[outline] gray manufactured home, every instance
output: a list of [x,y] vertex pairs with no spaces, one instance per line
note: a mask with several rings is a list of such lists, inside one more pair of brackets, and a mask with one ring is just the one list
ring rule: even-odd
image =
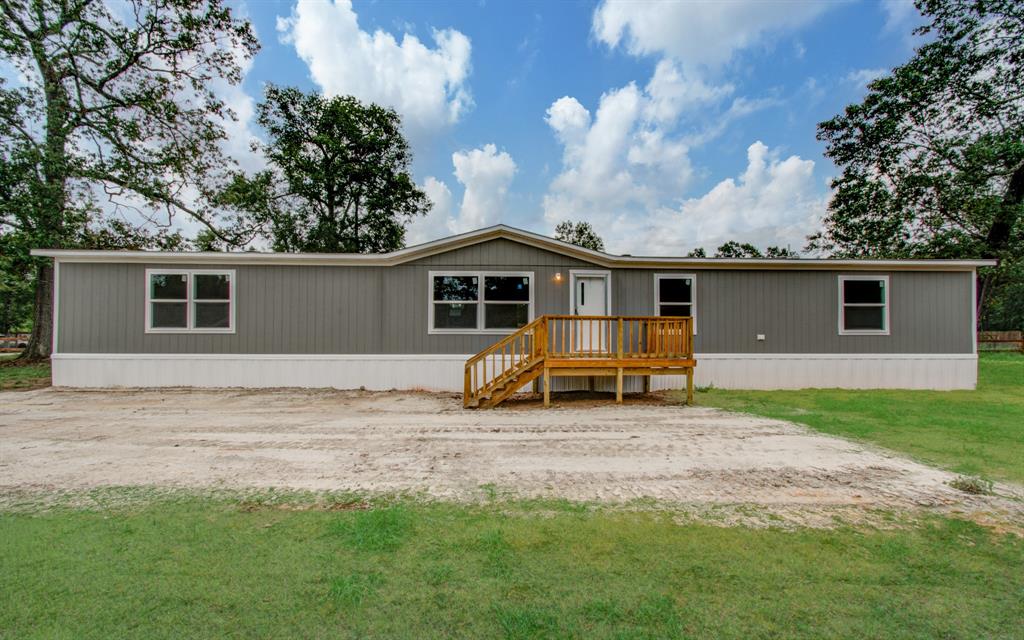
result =
[[[332,387],[337,388],[463,390],[466,359],[544,315],[690,317],[696,384],[732,388],[972,388],[976,385],[975,270],[992,262],[964,260],[765,260],[614,256],[504,226],[496,226],[380,255],[35,250],[34,255],[54,258],[56,271],[53,375],[56,386]],[[680,386],[680,377],[669,375],[654,379],[655,388]],[[574,378],[563,385],[584,384]]]

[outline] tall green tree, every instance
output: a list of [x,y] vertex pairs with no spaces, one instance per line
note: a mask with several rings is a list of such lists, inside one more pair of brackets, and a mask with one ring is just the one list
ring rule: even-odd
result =
[[19,253],[2,266],[24,272],[34,285],[33,335],[26,357],[47,357],[52,333],[52,270],[46,261],[29,259],[29,247],[69,248],[98,238],[108,241],[130,227],[107,224],[101,216],[114,205],[98,206],[99,198],[151,214],[159,213],[167,226],[174,215],[188,215],[231,242],[238,242],[241,231],[205,204],[230,163],[218,146],[225,135],[221,122],[233,115],[214,91],[217,82],[239,83],[242,63],[259,47],[248,21],[236,19],[221,0],[123,0],[113,4],[98,0],[1,0],[0,5],[0,55],[22,73],[23,85],[0,84],[0,226],[5,248]]
[[265,157],[270,168],[249,177],[239,173],[218,202],[245,214],[265,231],[275,251],[371,253],[388,252],[405,246],[405,225],[415,216],[427,213],[431,204],[425,193],[418,188],[410,175],[411,151],[401,129],[401,119],[395,111],[348,96],[330,97],[270,85],[258,110],[258,121],[267,132],[268,142],[255,145]]
[[1024,4],[1016,0],[918,0],[916,5],[929,22],[916,32],[929,40],[918,48],[910,61],[870,84],[864,101],[847,107],[844,113],[819,125],[818,138],[826,143],[826,153],[843,171],[833,183],[835,191],[822,232],[810,238],[809,248],[840,256],[905,257],[981,257],[1001,259],[1004,267],[984,274],[979,292],[983,310],[995,290],[1012,284],[1012,274],[1024,251],[1024,48]]
[[717,248],[715,258],[760,258],[783,259],[791,259],[800,258],[799,253],[795,252],[788,248],[774,246],[770,246],[763,252],[757,247],[749,243],[740,243],[736,241],[728,241]]
[[586,248],[598,251],[604,251],[604,244],[603,239],[599,236],[590,223],[584,221],[576,222],[567,220],[558,224],[555,229],[555,238],[565,242]]

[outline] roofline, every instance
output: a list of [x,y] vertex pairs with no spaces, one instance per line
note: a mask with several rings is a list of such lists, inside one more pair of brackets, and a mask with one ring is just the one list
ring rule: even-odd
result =
[[32,256],[53,258],[62,262],[174,264],[179,263],[257,265],[364,266],[393,266],[494,239],[503,238],[579,259],[602,267],[637,268],[750,269],[783,270],[825,270],[830,269],[873,270],[964,271],[997,264],[996,260],[938,260],[819,259],[701,258],[639,256],[618,256],[581,247],[539,234],[503,225],[497,225],[381,254],[230,252],[159,252],[149,251],[32,249]]

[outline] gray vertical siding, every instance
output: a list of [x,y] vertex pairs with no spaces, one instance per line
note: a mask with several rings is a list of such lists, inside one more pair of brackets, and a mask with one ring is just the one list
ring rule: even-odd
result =
[[[236,266],[236,334],[146,334],[144,329],[145,305],[145,268],[168,265],[61,263],[58,350],[64,353],[115,353],[464,354],[478,351],[499,339],[496,335],[429,335],[427,329],[429,270],[489,270],[534,271],[535,314],[568,313],[570,269],[599,268],[586,262],[500,238],[393,267],[277,266]],[[705,353],[968,353],[972,351],[971,273],[893,272],[891,276],[891,336],[838,336],[838,271],[755,271],[703,270],[697,272],[697,351]],[[654,300],[654,274],[669,270],[613,270],[613,313],[652,315]],[[757,333],[767,334],[765,343],[754,340]],[[562,283],[553,279],[561,271]]]
[[[393,267],[255,266],[211,267],[207,265],[176,265],[185,268],[233,268],[236,272],[236,332],[232,334],[145,334],[145,270],[169,265],[72,263],[61,263],[58,350],[64,353],[282,353],[371,354],[474,353],[499,340],[502,334],[428,335],[428,275],[431,270],[492,270],[533,271],[535,275],[535,314],[568,312],[568,270],[591,266],[584,262],[503,239],[499,239]],[[565,276],[559,285],[553,279],[559,271]]]
[[[854,272],[835,271],[751,270],[686,270],[696,275],[697,298],[695,350],[702,353],[969,353],[973,351],[972,273],[965,272],[878,272],[890,277],[890,335],[838,335],[839,307],[838,276]],[[613,277],[613,306],[615,314],[643,314],[654,312],[654,273],[673,273],[668,270],[617,270]],[[765,334],[763,343],[756,340],[757,334]]]

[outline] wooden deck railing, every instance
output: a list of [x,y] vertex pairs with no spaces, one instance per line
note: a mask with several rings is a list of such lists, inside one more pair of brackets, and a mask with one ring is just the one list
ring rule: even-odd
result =
[[586,366],[615,368],[620,378],[624,369],[666,367],[693,360],[692,317],[631,316],[590,316],[546,315],[540,317],[469,359],[465,364],[464,403],[467,407],[498,391],[506,396],[524,383],[536,378],[546,367]]
[[596,358],[635,359],[655,358],[660,359],[692,358],[692,319],[688,317],[634,316],[586,316],[544,315],[547,325],[548,344],[544,354],[546,357],[588,359]]

